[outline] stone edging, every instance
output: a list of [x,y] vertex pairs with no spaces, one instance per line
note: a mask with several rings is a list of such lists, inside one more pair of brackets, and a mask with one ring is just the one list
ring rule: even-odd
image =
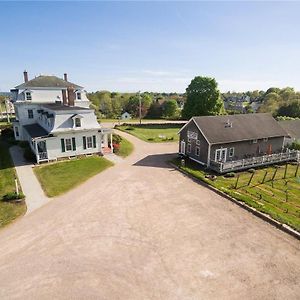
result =
[[193,181],[206,187],[223,197],[224,197],[234,203],[258,217],[267,222],[273,226],[289,234],[295,238],[299,240],[300,240],[300,233],[295,230],[289,226],[275,220],[268,215],[259,211],[243,202],[236,199],[223,192],[201,180],[196,178],[187,172],[181,169],[177,166],[171,162],[170,161],[170,165],[171,165],[177,170],[193,180]]

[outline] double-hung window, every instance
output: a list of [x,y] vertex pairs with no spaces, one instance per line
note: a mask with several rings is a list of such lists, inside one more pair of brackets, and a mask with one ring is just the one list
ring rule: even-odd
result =
[[234,147],[230,148],[229,149],[229,157],[233,157],[234,155]]
[[81,119],[79,118],[75,118],[75,127],[81,127]]
[[92,142],[92,138],[93,137],[89,136],[87,138],[87,148],[92,148],[93,146]]
[[33,110],[32,109],[28,109],[28,117],[29,119],[33,119]]
[[66,138],[68,139],[65,139],[65,147],[66,151],[72,151],[72,142],[70,138]]
[[27,101],[31,101],[32,99],[31,92],[27,92],[25,93],[26,99]]
[[81,93],[79,92],[77,92],[77,100],[81,100],[82,98],[81,97]]
[[188,143],[187,148],[187,152],[190,153],[191,153],[191,148],[192,148],[190,143]]
[[195,154],[196,156],[200,156],[200,147],[196,147],[195,150]]

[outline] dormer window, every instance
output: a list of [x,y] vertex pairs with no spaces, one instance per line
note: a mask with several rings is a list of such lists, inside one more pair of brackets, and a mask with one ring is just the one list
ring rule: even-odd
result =
[[81,127],[81,119],[79,118],[75,118],[75,127]]
[[81,100],[82,99],[81,96],[81,92],[77,92],[76,94],[77,96],[77,100]]
[[32,100],[32,96],[30,91],[29,93],[28,90],[25,94],[26,99],[27,101],[31,101]]

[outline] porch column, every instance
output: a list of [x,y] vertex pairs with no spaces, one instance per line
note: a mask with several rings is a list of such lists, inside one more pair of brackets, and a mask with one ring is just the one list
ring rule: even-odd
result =
[[100,149],[99,150],[101,151],[99,151],[102,155],[103,153],[102,146],[103,138],[103,134],[102,129],[100,133],[99,131],[100,135],[99,133],[99,145]]
[[110,133],[110,141],[111,149],[111,153],[113,153],[113,144],[112,133]]
[[37,164],[39,164],[39,157],[37,144],[36,140],[32,141],[34,142],[36,158],[37,160]]

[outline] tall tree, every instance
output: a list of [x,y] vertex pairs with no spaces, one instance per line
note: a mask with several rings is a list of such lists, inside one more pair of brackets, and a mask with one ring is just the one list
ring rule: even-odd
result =
[[164,117],[170,118],[174,118],[176,115],[178,111],[178,106],[176,100],[172,99],[164,102],[163,107],[163,113]]
[[216,115],[221,113],[223,109],[223,102],[221,101],[220,94],[216,80],[213,78],[197,76],[192,80],[190,84],[186,90],[187,99],[182,112],[182,118],[188,119],[193,116]]

